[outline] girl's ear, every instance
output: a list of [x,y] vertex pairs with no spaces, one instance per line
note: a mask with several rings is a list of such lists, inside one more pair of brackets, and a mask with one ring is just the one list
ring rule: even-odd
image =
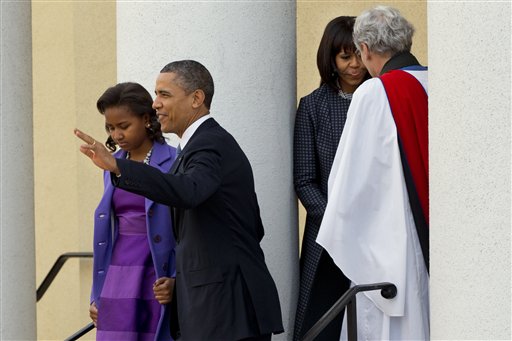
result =
[[151,125],[150,115],[147,113],[146,113],[141,117],[143,117],[144,123],[144,124],[146,127],[150,127]]

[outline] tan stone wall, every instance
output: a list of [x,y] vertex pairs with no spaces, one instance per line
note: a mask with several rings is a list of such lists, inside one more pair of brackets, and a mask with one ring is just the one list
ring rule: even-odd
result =
[[[427,1],[389,1],[385,2],[371,1],[297,1],[297,100],[311,92],[319,86],[320,78],[316,64],[316,54],[324,30],[329,21],[338,16],[345,15],[356,16],[365,10],[380,5],[386,5],[395,7],[413,24],[416,30],[413,41],[412,53],[416,55],[422,65],[427,65]],[[305,209],[299,204],[299,235],[302,236],[305,219]]]
[[[79,143],[73,134],[73,128],[78,127],[90,132],[97,136],[105,136],[103,117],[96,111],[95,102],[104,89],[116,82],[116,2],[46,2],[32,1],[33,43],[34,156],[35,178],[36,266],[36,285],[40,284],[58,256],[66,252],[92,250],[92,236],[93,212],[101,196],[102,188],[102,175],[78,150]],[[91,279],[91,260],[69,259],[43,298],[37,304],[38,340],[62,340],[89,322],[88,308]],[[86,339],[94,339],[95,333],[89,333]]]

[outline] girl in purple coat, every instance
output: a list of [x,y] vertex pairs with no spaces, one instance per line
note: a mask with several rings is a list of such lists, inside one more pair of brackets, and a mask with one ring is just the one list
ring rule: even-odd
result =
[[[93,281],[91,297],[90,316],[97,328],[97,340],[171,340],[169,323],[170,305],[174,286],[175,268],[174,241],[169,207],[154,202],[139,195],[127,192],[112,185],[111,173],[104,172],[104,194],[95,212],[94,223],[94,254]],[[167,173],[176,157],[175,149],[165,143],[155,111],[152,107],[152,96],[138,83],[120,83],[106,90],[97,102],[97,108],[105,118],[105,127],[109,136],[105,144],[114,154],[115,158],[124,158],[145,163]],[[120,149],[116,153],[117,145]]]

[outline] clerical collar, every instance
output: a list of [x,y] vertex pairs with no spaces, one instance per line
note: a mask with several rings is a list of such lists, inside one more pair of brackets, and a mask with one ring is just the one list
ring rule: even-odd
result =
[[396,54],[387,61],[379,74],[381,75],[392,70],[400,69],[406,67],[414,65],[420,65],[419,61],[409,52],[401,52]]
[[203,122],[212,117],[208,114],[201,117],[194,122],[188,127],[187,128],[183,134],[179,143],[182,151],[185,147],[185,146],[198,128]]

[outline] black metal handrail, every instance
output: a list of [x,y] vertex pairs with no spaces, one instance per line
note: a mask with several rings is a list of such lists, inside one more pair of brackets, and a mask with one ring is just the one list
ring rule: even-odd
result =
[[[50,270],[38,288],[36,292],[36,301],[38,301],[42,298],[49,287],[55,278],[66,261],[70,258],[93,258],[93,252],[69,252],[63,254],[59,256]],[[94,325],[92,322],[82,328],[66,339],[66,341],[73,341],[78,339],[96,327]]]
[[38,288],[36,292],[36,300],[39,301],[43,296],[55,278],[66,261],[70,258],[93,258],[93,252],[69,252],[63,254],[59,256],[50,270]]
[[356,294],[364,291],[381,290],[381,294],[384,298],[389,299],[394,298],[397,293],[397,289],[394,284],[387,282],[362,285],[357,285],[351,288],[307,331],[301,341],[313,341],[318,334],[323,331],[326,326],[347,306],[347,336],[349,341],[357,341],[357,325],[356,302]]
[[77,340],[81,337],[86,334],[90,331],[95,328],[94,324],[92,322],[90,323],[79,330],[64,340],[65,341],[73,341]]

